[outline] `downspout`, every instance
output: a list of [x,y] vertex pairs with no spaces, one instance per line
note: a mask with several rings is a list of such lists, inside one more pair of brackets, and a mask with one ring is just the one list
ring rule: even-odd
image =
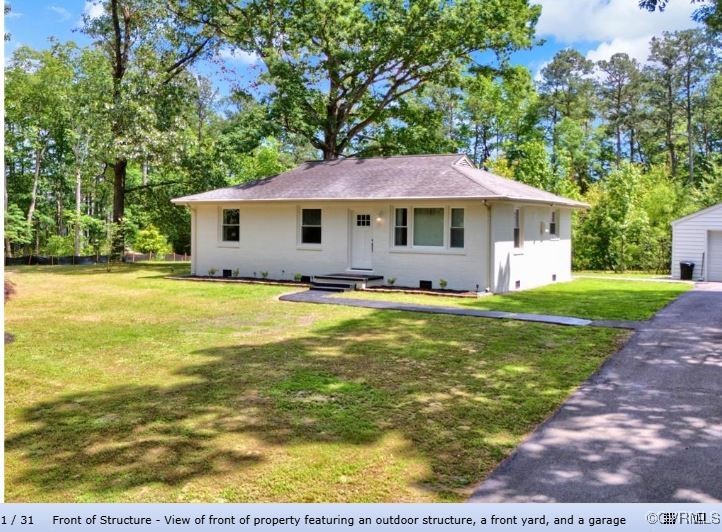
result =
[[197,209],[189,205],[191,213],[191,275],[197,275],[196,267],[197,261]]
[[492,244],[492,235],[491,224],[492,220],[491,211],[491,205],[485,200],[483,202],[487,212],[487,275],[486,292],[492,292],[493,280],[493,271],[494,247]]

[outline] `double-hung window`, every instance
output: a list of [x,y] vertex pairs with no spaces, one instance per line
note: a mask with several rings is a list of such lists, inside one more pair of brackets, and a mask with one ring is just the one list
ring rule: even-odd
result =
[[321,209],[301,209],[301,244],[321,244],[322,240],[322,213]]
[[558,237],[559,233],[558,232],[558,219],[559,215],[557,210],[552,210],[550,219],[549,228],[549,232],[551,237]]
[[394,246],[408,246],[408,208],[396,208],[395,211],[394,234]]
[[450,248],[464,248],[464,209],[460,208],[452,208],[450,216]]
[[222,209],[222,242],[239,242],[240,238],[240,216],[239,209]]
[[523,247],[522,222],[522,218],[521,209],[515,208],[513,215],[513,234],[514,248],[519,249]]

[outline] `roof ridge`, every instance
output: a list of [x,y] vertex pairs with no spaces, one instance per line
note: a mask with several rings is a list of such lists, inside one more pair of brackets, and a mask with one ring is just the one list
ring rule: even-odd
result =
[[[497,190],[485,183],[482,183],[470,175],[465,172],[464,169],[472,171],[480,171],[475,165],[470,166],[461,166],[455,163],[451,165],[453,169],[467,179],[471,181],[476,185],[484,188],[498,196],[504,196],[504,194],[500,194]],[[464,157],[471,162],[466,155],[464,153]]]
[[419,154],[397,155],[369,156],[371,157],[359,157],[355,156],[343,157],[331,160],[316,159],[306,160],[302,163],[326,163],[349,160],[375,160],[395,158],[409,158],[438,157],[466,157],[466,154],[460,153],[441,153],[439,154]]

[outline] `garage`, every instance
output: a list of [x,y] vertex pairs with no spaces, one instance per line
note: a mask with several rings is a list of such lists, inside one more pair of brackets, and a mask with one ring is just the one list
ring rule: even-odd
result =
[[711,281],[722,281],[722,231],[709,231],[708,250],[709,250],[708,265],[708,272],[707,279]]
[[689,215],[673,222],[672,265],[671,263],[672,278],[681,279],[680,262],[694,263],[693,280],[701,280],[722,282],[722,203],[721,203]]

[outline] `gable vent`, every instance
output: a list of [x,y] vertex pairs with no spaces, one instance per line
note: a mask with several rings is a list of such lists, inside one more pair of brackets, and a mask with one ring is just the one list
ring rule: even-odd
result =
[[466,156],[462,156],[459,161],[456,162],[455,165],[460,166],[466,166],[464,167],[474,168],[474,167]]

